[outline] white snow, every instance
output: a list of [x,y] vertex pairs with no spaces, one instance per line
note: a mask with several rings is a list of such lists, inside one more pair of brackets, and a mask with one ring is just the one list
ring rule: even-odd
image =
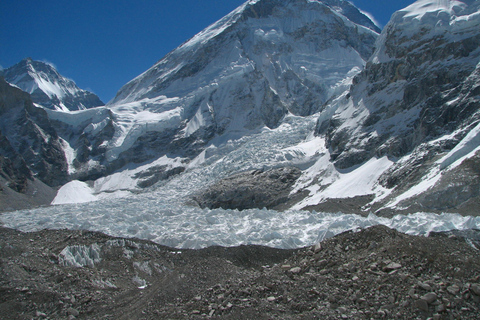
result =
[[[362,165],[346,170],[337,170],[333,164],[329,162],[330,156],[329,152],[325,152],[315,165],[310,168],[299,181],[294,192],[306,187],[310,190],[310,195],[305,199],[294,206],[294,209],[300,209],[305,207],[319,204],[329,199],[342,198],[350,198],[374,194],[377,200],[386,196],[390,191],[378,185],[378,178],[394,163],[386,157],[378,158],[373,158]],[[318,180],[315,184],[311,182]]]
[[[377,41],[375,54],[371,58],[372,63],[382,63],[390,61],[391,59],[386,52],[385,42],[391,30],[395,30],[396,34],[401,34],[402,38],[397,45],[407,47],[416,41],[419,43],[426,43],[429,39],[433,39],[440,36],[450,38],[450,41],[459,41],[468,37],[476,36],[480,27],[480,3],[476,1],[440,0],[420,0],[407,7],[394,13],[391,20],[385,28]],[[420,34],[418,29],[421,29],[422,42],[417,39]]]
[[83,203],[87,202],[96,201],[97,197],[93,195],[93,190],[89,187],[87,183],[76,180],[74,180],[61,187],[57,193],[56,198],[52,201],[52,205],[56,205],[74,203]]
[[[472,129],[457,145],[457,146],[437,161],[435,166],[425,175],[421,182],[404,192],[388,203],[386,207],[395,208],[403,201],[419,195],[425,192],[434,186],[442,177],[442,176],[446,171],[451,170],[458,166],[466,159],[471,157],[480,151],[480,123]],[[436,140],[448,139],[455,135],[455,132],[444,137],[440,138]]]
[[86,123],[98,123],[102,121],[107,117],[108,117],[109,111],[106,107],[98,107],[84,110],[76,111],[63,112],[58,110],[54,110],[46,109],[47,112],[50,119],[59,121],[72,126],[76,127]]
[[151,162],[136,166],[132,165],[128,166],[122,170],[105,177],[100,178],[93,182],[93,187],[90,187],[87,183],[75,180],[68,183],[61,187],[51,205],[84,203],[93,201],[109,199],[110,200],[132,196],[132,192],[138,192],[142,189],[138,188],[138,183],[141,179],[136,176],[157,167],[165,167],[165,170],[170,170],[174,168],[182,166],[182,158],[170,158],[165,156]]
[[[182,158],[171,158],[164,156],[152,162],[137,166],[130,166],[131,168],[127,167],[120,171],[108,176],[100,178],[95,181],[93,190],[96,194],[107,193],[102,195],[103,198],[110,197],[118,197],[118,194],[114,194],[116,191],[139,191],[137,184],[140,180],[135,176],[154,167],[165,166],[169,170],[182,166]],[[132,195],[128,192],[127,195]]]
[[405,13],[404,18],[414,18],[419,20],[423,18],[426,14],[434,12],[440,12],[442,11],[450,14],[454,13],[460,9],[465,8],[466,4],[461,1],[453,0],[419,0],[404,9],[400,10],[401,13]]
[[445,156],[437,162],[440,166],[440,170],[444,170],[448,167],[452,168],[461,163],[464,159],[472,156],[480,150],[480,122],[476,127],[471,130],[460,143]]
[[[178,98],[168,99],[162,96],[154,100],[148,99],[121,105],[116,107],[111,107],[111,111],[116,121],[117,129],[107,151],[107,160],[112,161],[116,159],[121,153],[127,150],[136,142],[139,137],[148,132],[162,131],[167,129],[179,127],[182,120],[183,108],[177,105]],[[155,111],[147,108],[151,103],[156,103]]]
[[[33,63],[27,62],[27,67],[26,74],[18,74],[15,78],[10,80],[11,83],[25,91],[31,94],[38,90],[42,91],[46,95],[51,99],[59,99],[58,103],[54,103],[55,110],[66,112],[70,112],[63,102],[66,97],[71,97],[83,92],[73,81],[60,75],[53,64],[47,62],[43,62],[44,64],[49,65],[46,71],[39,69],[37,70]],[[79,109],[86,108],[80,104]]]
[[63,98],[65,94],[58,85],[49,81],[48,80],[41,77],[35,77],[36,79],[36,84],[40,90],[41,90],[45,93],[51,98],[55,98],[61,99]]
[[68,167],[68,173],[71,174],[75,173],[75,169],[73,165],[76,156],[76,152],[70,145],[67,141],[61,138],[59,138],[60,142],[62,145],[67,163]]

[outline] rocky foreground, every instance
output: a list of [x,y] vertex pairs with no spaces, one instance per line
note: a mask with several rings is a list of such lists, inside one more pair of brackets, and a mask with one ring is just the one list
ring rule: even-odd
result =
[[[467,240],[459,234],[434,234],[427,238],[406,235],[382,226],[378,226],[357,232],[344,233],[310,248],[295,250],[281,250],[255,246],[244,246],[233,248],[214,247],[201,250],[180,250],[163,247],[143,240],[114,238],[98,233],[83,231],[45,231],[26,233],[0,227],[0,314],[2,319],[261,319],[429,319],[478,319],[480,312],[480,258],[477,241]],[[472,235],[478,239],[478,232],[471,231]]]

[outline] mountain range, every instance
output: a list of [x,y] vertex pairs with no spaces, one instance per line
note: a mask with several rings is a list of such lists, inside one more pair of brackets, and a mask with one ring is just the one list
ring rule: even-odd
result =
[[61,76],[51,64],[27,59],[3,71],[0,90],[0,210],[12,210],[53,203],[57,204],[89,201],[153,190],[164,183],[195,172],[199,168],[211,174],[202,178],[185,195],[184,205],[226,209],[269,208],[278,210],[301,209],[386,215],[421,211],[461,213],[467,215],[478,215],[475,210],[480,200],[480,0],[448,1],[420,0],[394,14],[382,31],[366,15],[346,0],[251,0],[184,43],[120,89],[114,99],[105,105],[94,94],[78,88],[74,82]]

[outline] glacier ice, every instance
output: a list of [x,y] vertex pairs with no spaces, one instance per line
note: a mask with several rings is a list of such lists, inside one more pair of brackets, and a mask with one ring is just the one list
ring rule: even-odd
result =
[[62,250],[59,256],[59,263],[64,266],[83,267],[87,266],[90,267],[94,267],[95,264],[101,261],[100,253],[101,249],[97,244],[94,244],[89,246],[81,245],[68,246]]
[[[234,138],[222,137],[215,141],[193,162],[183,174],[157,184],[147,192],[118,198],[105,196],[102,201],[61,205],[4,213],[0,217],[1,221],[5,226],[25,231],[44,229],[82,229],[103,232],[112,236],[129,237],[151,240],[159,244],[179,248],[201,248],[215,245],[226,246],[236,246],[244,244],[255,244],[281,248],[294,248],[307,246],[342,232],[382,224],[406,233],[425,235],[433,231],[445,231],[456,229],[480,228],[480,217],[465,217],[455,214],[418,213],[410,215],[398,215],[390,219],[379,217],[373,214],[366,216],[351,214],[290,210],[283,212],[256,209],[246,210],[201,209],[187,204],[190,195],[213,182],[240,171],[266,169],[293,164],[306,167],[304,181],[311,179],[317,164],[326,156],[323,138],[311,136],[318,116],[304,117],[289,115],[281,126],[275,129],[265,128],[253,133]],[[325,191],[347,187],[349,177],[381,171],[390,164],[386,159],[377,159],[348,172],[331,172],[345,178]],[[65,251],[65,261],[87,265],[93,260],[90,248]],[[124,242],[116,239],[109,245],[124,246]],[[125,252],[126,255],[132,256],[134,252]],[[360,190],[352,190],[352,196]]]

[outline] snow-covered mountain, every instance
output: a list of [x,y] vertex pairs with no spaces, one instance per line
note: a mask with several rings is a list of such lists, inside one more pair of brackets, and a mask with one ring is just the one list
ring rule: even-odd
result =
[[474,205],[480,201],[479,166],[480,1],[445,1],[421,0],[396,13],[380,35],[376,26],[347,0],[293,0],[289,1],[257,0],[247,2],[170,53],[149,69],[125,85],[107,106],[75,111],[47,110],[48,118],[63,149],[66,175],[74,181],[61,188],[54,203],[82,202],[121,196],[146,190],[154,195],[148,200],[161,198],[169,208],[186,205],[229,209],[243,198],[241,208],[266,207],[279,210],[308,210],[362,213],[373,212],[384,215],[398,212],[449,211],[470,214]]
[[[65,228],[99,230],[115,235],[149,239],[168,246],[196,248],[213,245],[259,244],[287,248],[309,245],[346,230],[383,223],[404,232],[419,234],[456,229],[479,228],[478,206],[480,194],[480,1],[420,0],[395,14],[379,36],[371,21],[347,1],[333,0],[249,1],[172,52],[148,70],[124,86],[107,106],[68,112],[35,108],[18,88],[6,85],[6,113],[27,114],[30,130],[2,128],[2,179],[13,173],[19,177],[40,175],[28,167],[29,161],[43,158],[60,150],[65,158],[60,164],[61,172],[72,181],[61,187],[51,207],[3,214],[2,221],[5,225],[27,231],[44,228]],[[21,154],[23,137],[32,137],[33,156],[24,161],[28,170],[14,157]],[[51,153],[41,154],[38,140],[52,143]],[[31,116],[33,110],[42,110],[42,115]]]
[[[266,127],[273,129],[279,126],[287,114],[308,116],[318,112],[329,99],[348,88],[350,79],[363,68],[367,59],[373,52],[373,45],[378,35],[376,26],[348,1],[285,1],[263,0],[247,2],[170,53],[151,68],[124,86],[106,107],[82,111],[71,114],[56,111],[48,112],[60,129],[59,134],[68,145],[67,157],[74,179],[91,180],[122,170],[140,178],[126,179],[137,182],[125,183],[118,189],[130,189],[139,185],[147,186],[181,171],[210,144],[231,139],[237,139]],[[169,166],[152,164],[153,169],[143,170],[150,164],[163,157],[174,159]],[[136,166],[143,168],[140,173],[132,169]]]
[[[347,1],[312,1],[298,0],[286,1],[264,0],[260,1],[250,1],[206,29],[170,53],[151,68],[124,86],[108,105],[115,115],[123,131],[113,143],[109,151],[109,160],[125,157],[132,159],[131,150],[135,149],[135,157],[149,158],[149,153],[172,153],[190,157],[198,155],[213,137],[231,135],[241,136],[246,132],[264,127],[277,128],[286,114],[307,116],[318,112],[328,100],[348,88],[348,79],[360,71],[373,51],[373,45],[378,35],[372,22]],[[365,26],[351,21],[362,21]]]
[[73,81],[62,76],[58,72],[51,64],[39,61],[35,61],[30,58],[26,58],[17,64],[3,71],[3,75],[6,81],[18,87],[31,95],[33,102],[45,108],[56,110],[67,111],[81,110],[104,105],[104,103],[94,94],[85,90],[80,89]]
[[[394,14],[378,40],[375,53],[369,60],[364,70],[354,79],[351,89],[333,101],[319,117],[316,134],[324,138],[328,149],[321,165],[314,166],[316,172],[311,172],[311,196],[304,204],[329,203],[328,198],[345,198],[336,186],[344,175],[352,178],[363,170],[368,170],[358,178],[371,183],[365,189],[349,196],[359,196],[355,206],[365,205],[364,210],[382,212],[405,210],[452,211],[470,213],[480,198],[479,169],[480,81],[480,1],[437,1],[421,0]],[[354,202],[351,197],[347,201]]]

